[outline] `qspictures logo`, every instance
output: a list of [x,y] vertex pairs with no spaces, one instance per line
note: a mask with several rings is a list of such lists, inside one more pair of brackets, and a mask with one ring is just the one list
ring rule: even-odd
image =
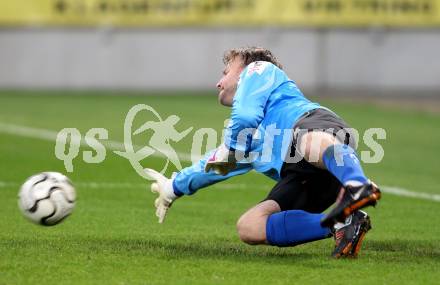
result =
[[[187,136],[192,131],[193,127],[191,127],[179,133],[175,128],[180,119],[177,115],[170,115],[164,121],[157,111],[150,106],[142,104],[139,104],[131,108],[126,117],[124,125],[124,141],[125,151],[115,151],[115,153],[129,160],[130,164],[136,172],[144,178],[149,179],[149,176],[146,175],[140,162],[150,156],[157,152],[161,153],[166,159],[165,163],[161,170],[161,174],[165,172],[170,162],[174,165],[177,170],[181,170],[182,166],[178,155],[174,148],[172,147],[171,142],[177,143]],[[154,132],[149,139],[147,145],[136,151],[133,146],[132,139],[132,135],[137,135],[147,130],[151,130]],[[142,111],[152,112],[158,121],[148,121],[134,131],[132,132],[133,122],[137,114]]]
[[[218,134],[216,130],[211,128],[204,128],[196,129],[192,126],[179,132],[178,125],[181,119],[178,115],[171,115],[164,118],[151,106],[144,104],[137,104],[130,109],[125,118],[123,131],[124,143],[109,141],[109,131],[104,128],[93,128],[87,131],[83,138],[78,128],[64,128],[57,135],[55,149],[55,155],[58,159],[63,161],[67,172],[74,172],[73,161],[79,156],[81,145],[94,149],[92,150],[83,150],[82,155],[83,161],[87,163],[96,164],[103,162],[106,158],[108,145],[113,149],[118,148],[123,150],[113,150],[119,157],[127,159],[134,171],[146,180],[153,180],[144,170],[144,164],[150,156],[154,156],[162,160],[162,166],[160,170],[162,174],[172,165],[174,169],[182,170],[181,156],[185,156],[185,160],[195,163],[204,157],[203,150],[213,150],[221,144],[218,140]],[[290,149],[293,139],[310,130],[292,129],[278,129],[275,123],[264,128],[260,126],[256,129],[248,128],[243,129],[237,136],[237,144],[246,144],[250,136],[257,142],[245,156],[237,153],[236,160],[240,163],[270,163],[274,160],[280,159],[286,163],[295,163],[303,159],[301,148],[294,153],[285,154],[274,148],[274,138],[279,135],[282,140],[282,149]],[[378,141],[386,139],[386,131],[381,128],[370,128],[364,132],[362,138],[367,150],[360,151],[360,160],[365,163],[378,163],[384,158],[384,149]],[[335,131],[331,129],[321,131],[332,133],[336,138],[345,136],[349,133],[353,141],[349,144],[356,148],[360,137],[359,131],[351,128]],[[189,154],[178,153],[174,148],[177,144],[192,133],[191,148]],[[147,113],[155,119],[146,121],[134,128],[134,123],[140,113]],[[142,134],[149,134],[143,145],[135,145],[132,138]],[[319,136],[311,143],[312,148],[321,146]],[[229,140],[225,135],[231,133],[223,129],[222,138]],[[338,164],[342,165],[343,161],[339,159]],[[225,126],[229,125],[225,121]]]

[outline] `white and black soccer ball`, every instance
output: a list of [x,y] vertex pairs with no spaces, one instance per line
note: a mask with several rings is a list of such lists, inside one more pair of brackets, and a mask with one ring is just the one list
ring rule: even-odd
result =
[[55,225],[63,221],[66,217],[70,215],[75,205],[76,193],[74,187],[69,179],[61,173],[55,172],[44,172],[35,175],[27,179],[25,183],[21,187],[19,194],[19,208],[26,218],[35,223],[47,226]]

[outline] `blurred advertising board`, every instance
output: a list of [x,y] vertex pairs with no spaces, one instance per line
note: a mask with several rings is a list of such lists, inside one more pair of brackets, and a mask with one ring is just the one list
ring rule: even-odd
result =
[[124,27],[178,27],[182,26],[213,27],[236,26],[251,27],[258,26],[305,27],[367,27],[374,26],[397,27],[440,27],[440,0],[275,0],[271,1],[267,0],[9,0],[0,1],[0,26],[55,26],[90,27],[101,26]]

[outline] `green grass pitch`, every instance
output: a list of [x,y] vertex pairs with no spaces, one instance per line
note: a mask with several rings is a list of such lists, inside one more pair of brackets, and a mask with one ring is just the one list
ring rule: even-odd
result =
[[[156,196],[146,190],[150,184],[138,176],[127,161],[108,150],[106,160],[100,164],[85,164],[80,156],[73,161],[74,172],[68,175],[77,186],[78,198],[74,214],[58,226],[42,227],[30,223],[21,216],[17,206],[17,195],[20,184],[30,175],[47,170],[65,172],[63,162],[55,158],[53,141],[38,139],[0,132],[0,284],[344,284],[438,284],[440,277],[440,202],[385,194],[376,209],[369,209],[374,229],[367,235],[359,258],[355,260],[334,260],[329,257],[333,247],[333,240],[329,239],[291,248],[281,248],[262,246],[250,246],[240,242],[235,231],[235,223],[240,214],[264,198],[274,182],[256,173],[251,173],[199,191],[196,195],[178,200],[171,209],[164,224],[158,224],[154,212],[153,202]],[[21,94],[5,91],[0,93],[0,123],[17,125],[58,131],[66,127],[77,127],[83,135],[89,128],[100,127],[109,129],[109,139],[123,142],[123,126],[125,115],[133,105],[141,103],[151,105],[164,117],[175,114],[182,118],[176,129],[213,127],[219,132],[230,110],[217,105],[216,96],[192,96],[186,93],[176,96],[129,94],[115,93],[110,96],[101,96],[100,92],[56,94],[65,92],[25,92]],[[401,187],[416,192],[439,194],[440,154],[440,115],[354,103],[328,101],[320,102],[333,109],[355,127],[362,131],[370,127],[381,127],[387,131],[387,139],[381,142],[385,151],[384,160],[379,164],[365,164],[365,172],[380,185]],[[163,158],[149,157],[143,163],[153,169],[163,165]],[[173,144],[178,151],[188,153],[191,145],[191,139]],[[136,143],[145,145],[146,141],[139,138]],[[358,150],[366,150],[365,146],[361,144]]]

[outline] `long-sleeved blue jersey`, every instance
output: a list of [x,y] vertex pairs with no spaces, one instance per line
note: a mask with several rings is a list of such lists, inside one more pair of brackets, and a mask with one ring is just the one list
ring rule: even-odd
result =
[[280,69],[271,63],[262,61],[250,63],[241,73],[236,93],[233,100],[231,119],[225,131],[224,144],[231,150],[249,154],[249,158],[238,162],[236,169],[224,176],[217,174],[212,171],[208,173],[203,172],[205,165],[212,152],[210,152],[197,163],[180,171],[175,178],[173,185],[175,192],[190,195],[202,188],[227,179],[234,176],[243,174],[253,169],[275,180],[280,180],[280,174],[283,163],[289,152],[293,134],[293,126],[303,114],[314,109],[323,108],[318,104],[312,102],[305,98],[294,82]]

